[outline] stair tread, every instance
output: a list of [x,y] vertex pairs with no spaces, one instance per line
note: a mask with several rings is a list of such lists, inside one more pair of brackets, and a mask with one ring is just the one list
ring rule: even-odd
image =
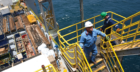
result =
[[132,46],[132,48],[137,47],[139,44],[140,46],[140,42],[138,42]]
[[120,50],[128,45],[122,45],[120,46],[114,47],[115,52],[116,51]]
[[125,47],[121,49],[124,49],[122,50],[130,48],[132,46],[130,44]]
[[[115,47],[114,48],[115,52],[116,51],[128,49],[132,46],[130,45],[132,44],[125,44],[127,45],[123,45]],[[139,47],[140,47],[140,42],[136,42],[138,43],[134,43],[134,46],[133,44],[132,48]]]
[[[96,61],[98,63],[104,60],[101,58]],[[91,62],[90,67],[94,66],[94,63],[92,63]]]
[[105,68],[107,66],[103,65],[102,66],[95,70],[94,72],[97,72]]
[[139,47],[140,47],[140,45],[136,46]]

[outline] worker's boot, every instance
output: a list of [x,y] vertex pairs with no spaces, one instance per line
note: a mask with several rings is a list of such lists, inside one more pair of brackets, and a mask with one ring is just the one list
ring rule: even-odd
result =
[[95,62],[97,61],[92,62],[94,63],[94,65],[98,64]]

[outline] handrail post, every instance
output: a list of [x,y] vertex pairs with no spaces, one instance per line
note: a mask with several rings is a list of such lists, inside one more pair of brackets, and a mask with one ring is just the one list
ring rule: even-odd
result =
[[[124,29],[124,25],[125,21],[123,21],[122,31],[121,32],[121,36],[123,36]],[[121,37],[121,42],[123,40]]]
[[75,55],[76,59],[76,68],[78,68],[78,54],[77,50],[78,52],[77,45],[76,43],[76,57]]
[[76,65],[75,67],[77,68],[78,67],[77,62],[77,51],[75,47],[74,47],[73,51],[74,49],[74,58],[75,56],[74,61]]
[[94,18],[94,29],[95,27],[95,16]]
[[139,29],[140,23],[140,21],[139,21],[136,31],[135,35],[133,39],[133,41],[131,47],[132,48],[134,44],[137,34]]
[[111,17],[113,20],[113,13],[111,11]]
[[113,32],[113,25],[111,28],[110,39],[111,41],[111,35],[113,34],[112,30]]
[[[131,18],[130,26],[132,24],[133,18]],[[128,35],[130,31],[130,27],[129,26],[128,34],[126,35]]]

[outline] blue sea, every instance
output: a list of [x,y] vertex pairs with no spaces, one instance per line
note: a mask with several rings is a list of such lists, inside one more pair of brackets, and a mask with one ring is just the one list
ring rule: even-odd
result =
[[[124,16],[127,17],[139,11],[140,11],[140,0],[83,0],[84,4],[83,3],[84,9],[84,19],[87,19],[100,14],[101,12],[106,11],[112,11],[119,14]],[[73,24],[79,22],[80,22],[81,18],[80,20],[80,4],[79,0],[53,0],[53,4],[56,20],[58,22],[59,26],[60,29]],[[125,71],[126,72],[140,72],[140,56],[138,55],[136,56],[126,56],[123,58],[122,65]],[[65,34],[71,31],[72,30],[67,30],[64,32],[60,34]],[[38,6],[38,8],[37,7],[39,13],[40,11]],[[46,3],[45,5],[47,5]]]

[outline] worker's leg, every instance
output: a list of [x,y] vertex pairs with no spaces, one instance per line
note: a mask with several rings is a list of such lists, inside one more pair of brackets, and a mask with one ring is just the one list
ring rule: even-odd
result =
[[92,51],[91,61],[94,62],[95,62],[95,58],[98,52],[97,49],[96,45],[94,45]]
[[113,45],[116,45],[116,42],[115,41],[111,41],[112,46]]
[[93,50],[90,48],[84,48],[84,52],[88,61],[89,63],[90,61],[90,52]]

